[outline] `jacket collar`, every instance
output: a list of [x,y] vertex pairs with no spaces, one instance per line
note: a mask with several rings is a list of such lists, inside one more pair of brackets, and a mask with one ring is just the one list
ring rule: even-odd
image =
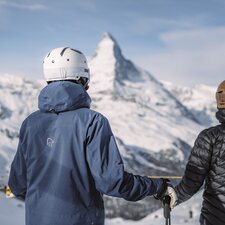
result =
[[216,117],[220,123],[225,123],[225,109],[219,109],[216,113]]
[[46,86],[40,93],[38,100],[38,105],[39,109],[43,112],[54,112],[58,113],[61,112],[74,110],[80,108],[90,108],[91,99],[82,85],[76,84],[72,82],[68,81],[57,81],[59,82],[54,82]]

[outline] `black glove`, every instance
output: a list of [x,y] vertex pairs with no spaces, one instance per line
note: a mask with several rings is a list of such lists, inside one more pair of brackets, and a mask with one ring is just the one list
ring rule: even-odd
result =
[[177,204],[178,199],[175,191],[169,179],[164,179],[162,178],[163,181],[161,189],[158,193],[154,196],[155,198],[160,200],[163,201],[165,200],[165,196],[169,196],[170,198],[170,208],[173,209]]
[[168,186],[170,181],[171,180],[167,179],[161,178],[163,182],[161,188],[161,190],[155,195],[154,196],[155,198],[162,201],[164,196],[165,196],[167,189]]

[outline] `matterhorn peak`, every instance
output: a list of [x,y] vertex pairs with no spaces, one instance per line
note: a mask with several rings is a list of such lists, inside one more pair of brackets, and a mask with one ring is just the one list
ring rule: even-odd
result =
[[[117,42],[113,36],[109,32],[105,32],[102,39],[99,43],[96,52],[94,56],[90,62],[90,67],[92,76],[91,81],[95,86],[96,88],[98,84],[98,87],[96,91],[100,92],[115,93],[119,94],[118,90],[122,90],[125,83],[125,81],[136,82],[140,82],[146,80],[145,77],[149,78],[149,74],[141,72],[130,60],[125,59],[119,46]],[[100,81],[104,81],[104,85]]]
[[[125,60],[123,56],[122,55],[120,48],[116,41],[110,33],[106,32],[103,36],[102,40],[99,43],[94,56],[91,60],[90,63],[90,67],[92,76],[91,81],[95,86],[99,92],[111,92],[114,90],[114,86],[116,78],[116,69],[118,62],[120,62]],[[98,81],[104,81],[104,86],[103,83]]]
[[110,60],[110,59],[114,58],[118,60],[120,60],[124,58],[122,55],[121,49],[120,48],[117,42],[113,36],[108,32],[105,32],[102,39],[98,45],[95,56],[93,57],[99,57],[104,56],[104,61],[108,59]]
[[117,43],[117,42],[110,32],[105,32],[103,35],[103,39],[108,39],[115,43]]

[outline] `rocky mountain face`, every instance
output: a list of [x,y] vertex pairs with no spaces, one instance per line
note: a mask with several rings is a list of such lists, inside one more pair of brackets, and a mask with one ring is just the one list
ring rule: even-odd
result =
[[[198,133],[207,126],[213,124],[212,113],[214,109],[212,105],[214,94],[211,97],[212,89],[206,87],[205,92],[209,101],[200,102],[202,96],[199,96],[199,104],[194,104],[196,96],[200,95],[199,89],[193,89],[191,90],[165,83],[163,84],[147,71],[142,69],[129,60],[124,57],[118,44],[115,40],[109,33],[105,33],[101,41],[98,46],[95,54],[89,63],[91,74],[91,78],[89,94],[92,98],[92,108],[102,113],[108,118],[115,136],[124,161],[126,170],[135,174],[146,175],[182,175],[185,167],[185,163],[187,159],[194,141]],[[44,82],[33,81],[23,78],[4,75],[0,77],[0,132],[1,136],[0,151],[0,178],[3,183],[8,174],[11,161],[15,153],[18,140],[19,128],[23,120],[28,114],[37,109],[37,97],[41,88],[43,87]],[[135,203],[130,203],[120,199],[105,197],[106,209],[107,217],[122,217],[132,219],[140,219],[160,206],[153,198],[148,198],[142,201]]]

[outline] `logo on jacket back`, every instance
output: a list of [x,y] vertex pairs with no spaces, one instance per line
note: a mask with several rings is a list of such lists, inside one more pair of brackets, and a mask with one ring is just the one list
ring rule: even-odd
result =
[[52,138],[47,138],[47,146],[51,148],[53,147],[54,141]]

